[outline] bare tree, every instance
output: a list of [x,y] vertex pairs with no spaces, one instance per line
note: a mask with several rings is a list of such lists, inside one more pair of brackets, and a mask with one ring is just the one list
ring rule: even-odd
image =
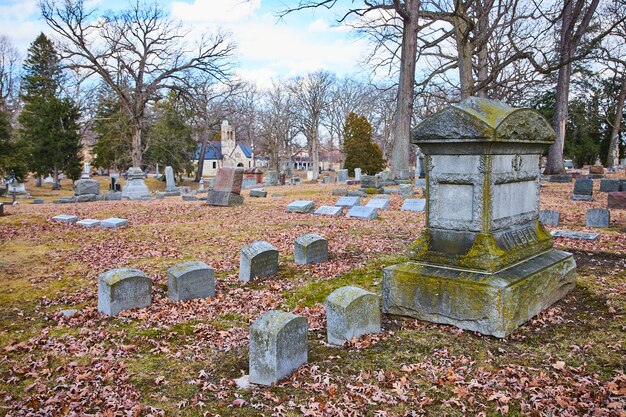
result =
[[138,1],[132,3],[129,9],[118,13],[111,13],[96,19],[95,10],[87,10],[83,0],[40,0],[40,7],[45,21],[61,39],[60,49],[65,58],[70,59],[73,67],[86,69],[97,75],[115,91],[132,120],[132,162],[134,166],[141,167],[144,148],[142,134],[146,119],[146,107],[150,100],[163,89],[183,90],[188,88],[187,81],[194,72],[204,73],[217,80],[225,80],[229,77],[232,66],[231,57],[234,47],[226,34],[219,32],[211,36],[204,36],[193,46],[184,40],[189,34],[180,23],[167,18],[162,6]]
[[330,104],[330,94],[333,81],[333,75],[325,71],[319,71],[293,79],[289,84],[289,89],[292,93],[295,105],[294,108],[294,115],[299,125],[301,131],[306,138],[313,171],[313,178],[317,179],[319,175],[319,128]]
[[20,56],[17,50],[13,45],[9,37],[0,34],[0,111],[6,111],[15,107],[18,95],[19,85]]

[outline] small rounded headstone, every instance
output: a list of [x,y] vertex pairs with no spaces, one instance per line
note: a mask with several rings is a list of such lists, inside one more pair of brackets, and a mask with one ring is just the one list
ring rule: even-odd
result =
[[329,344],[340,345],[353,338],[357,338],[365,334],[372,333],[379,333],[381,330],[381,318],[379,297],[372,293],[357,287],[351,286],[346,286],[336,290],[327,297],[326,301],[327,335]]
[[298,237],[295,241],[294,248],[294,257],[296,264],[322,263],[328,261],[328,241],[324,238],[314,233],[310,233]]
[[152,281],[147,275],[138,269],[130,268],[118,268],[107,271],[99,276],[98,287],[98,311],[110,316],[116,316],[120,311],[138,308],[142,308],[151,305],[151,293]]
[[167,270],[168,284],[168,296],[171,301],[175,301],[204,298],[211,298],[215,297],[215,291],[214,272],[213,268],[202,262],[198,261],[189,261],[175,265]]
[[308,322],[305,317],[281,311],[273,310],[264,313],[250,326],[249,368],[250,374],[249,380],[252,384],[270,385],[289,375],[296,369],[308,361]]
[[243,247],[240,252],[240,262],[239,281],[247,282],[258,276],[267,276],[276,275],[278,270],[278,259],[279,253],[276,247],[265,241],[256,241]]

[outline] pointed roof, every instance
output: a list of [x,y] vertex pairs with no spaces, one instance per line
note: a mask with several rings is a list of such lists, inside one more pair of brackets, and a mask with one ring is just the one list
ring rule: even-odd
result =
[[550,125],[542,115],[535,110],[524,108],[514,108],[498,101],[475,97],[471,97],[458,104],[448,107],[421,122],[413,131],[411,142],[415,144],[441,142],[521,142],[543,144],[552,144],[555,139],[555,134]]

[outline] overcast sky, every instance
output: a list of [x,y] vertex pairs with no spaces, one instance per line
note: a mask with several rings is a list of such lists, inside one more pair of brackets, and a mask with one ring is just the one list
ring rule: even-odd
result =
[[[197,31],[214,30],[219,27],[231,32],[238,46],[237,53],[240,74],[243,78],[254,81],[261,86],[266,86],[273,77],[301,75],[319,69],[326,69],[339,75],[359,73],[362,69],[359,64],[365,53],[367,46],[365,41],[357,38],[349,28],[336,26],[335,18],[338,12],[328,11],[320,9],[303,11],[288,15],[280,22],[275,14],[285,8],[285,3],[295,4],[295,1],[265,0],[192,0],[160,1],[172,16]],[[29,45],[41,31],[47,34],[52,34],[41,18],[36,0],[0,0],[0,34],[9,36],[24,57]],[[127,0],[86,0],[101,10],[119,10],[127,7]]]

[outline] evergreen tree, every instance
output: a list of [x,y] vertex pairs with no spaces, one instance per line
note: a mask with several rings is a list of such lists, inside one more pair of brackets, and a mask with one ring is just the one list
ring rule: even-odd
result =
[[175,173],[191,173],[193,169],[191,162],[192,157],[197,147],[197,143],[193,140],[189,123],[189,112],[173,92],[170,92],[165,100],[156,104],[155,108],[156,120],[148,130],[148,148],[145,155],[146,161],[152,164],[159,163],[166,166],[172,166]]
[[0,105],[0,176],[9,179],[14,179],[21,182],[27,174],[27,168],[25,162],[24,148],[23,144],[13,138],[9,112],[2,110],[4,106]]
[[360,167],[364,173],[372,175],[381,171],[385,166],[385,161],[381,151],[377,144],[373,143],[372,138],[372,126],[364,116],[358,116],[352,112],[347,116],[344,128],[344,145],[345,159],[344,168],[349,170],[349,175],[354,175],[354,168]]
[[58,174],[61,170],[69,177],[75,180],[80,176],[81,150],[78,120],[81,117],[77,107],[71,99],[61,96],[62,78],[63,74],[59,57],[51,41],[42,32],[30,46],[24,68],[21,97],[24,103],[23,110],[18,119],[21,125],[20,134],[23,140],[28,144],[30,156],[30,170],[37,175],[45,175],[52,172],[55,179],[54,190],[59,188]]
[[96,143],[93,149],[95,156],[94,165],[99,167],[112,168],[120,170],[130,167],[132,162],[131,155],[132,134],[131,129],[131,122],[127,114],[122,107],[118,97],[113,94],[107,87],[103,87],[99,97],[93,129],[96,136]]

